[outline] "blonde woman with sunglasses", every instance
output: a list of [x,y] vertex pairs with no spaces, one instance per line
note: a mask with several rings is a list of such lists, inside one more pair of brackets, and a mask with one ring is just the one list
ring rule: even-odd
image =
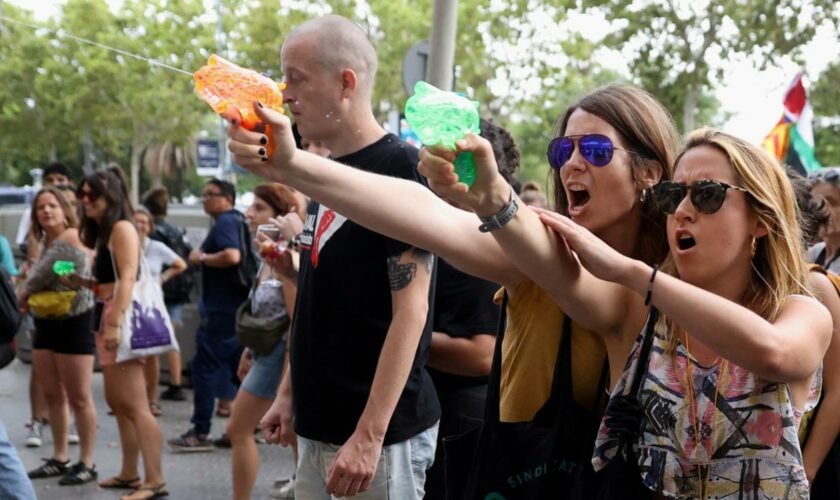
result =
[[[564,270],[563,291],[554,297],[577,321],[600,333],[608,349],[613,377],[619,377],[596,443],[594,463],[598,470],[614,459],[620,441],[616,434],[629,431],[641,474],[640,482],[657,497],[692,498],[808,498],[808,485],[796,431],[802,414],[815,405],[819,395],[815,378],[832,333],[831,316],[805,287],[807,270],[802,254],[797,209],[785,172],[769,154],[739,139],[707,128],[690,135],[683,153],[677,159],[673,181],[660,182],[650,192],[667,218],[668,242],[671,252],[661,270],[619,253],[571,218],[544,211],[538,217],[521,210],[496,238],[523,268],[554,265]],[[505,202],[500,188],[478,192],[452,180],[451,169],[441,161],[425,168],[443,192],[478,201],[479,214]],[[636,372],[642,336],[628,328],[628,317],[648,316],[648,305],[662,312],[663,318],[656,323],[649,363],[638,368],[643,374],[639,394],[627,394],[630,376]],[[569,183],[587,178],[589,166],[578,142],[566,155]],[[617,403],[636,396],[641,410],[635,414],[638,426],[627,422],[627,414],[617,411]],[[624,358],[613,355],[629,344],[633,346],[623,374]],[[543,239],[539,221],[557,233],[555,240]],[[481,155],[483,143],[467,145]],[[525,242],[513,245],[514,236]]]

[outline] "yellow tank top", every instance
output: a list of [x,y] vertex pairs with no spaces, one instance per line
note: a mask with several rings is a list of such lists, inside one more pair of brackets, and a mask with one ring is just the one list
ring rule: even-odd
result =
[[[507,309],[507,323],[502,348],[502,368],[500,392],[500,421],[505,422],[515,422],[530,421],[549,398],[562,330],[564,315],[550,295],[530,280],[519,285],[515,295],[509,298]],[[606,356],[604,344],[597,334],[572,323],[572,351],[573,355],[572,368],[575,400],[587,409],[592,409],[599,391],[598,385]],[[496,293],[495,302],[501,303],[504,288]]]

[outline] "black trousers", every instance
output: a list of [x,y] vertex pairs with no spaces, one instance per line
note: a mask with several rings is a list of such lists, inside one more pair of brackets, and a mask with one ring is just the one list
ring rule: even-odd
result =
[[433,467],[427,471],[425,489],[426,493],[424,498],[430,500],[446,500],[444,469],[444,459],[443,438],[458,435],[476,427],[476,420],[483,420],[487,388],[487,384],[466,388],[438,391],[442,412],[439,428],[437,447]]

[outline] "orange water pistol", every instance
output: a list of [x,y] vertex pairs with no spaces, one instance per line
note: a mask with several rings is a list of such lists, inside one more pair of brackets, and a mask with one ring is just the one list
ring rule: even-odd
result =
[[[208,60],[207,64],[194,73],[196,92],[216,113],[230,120],[238,117],[242,127],[254,131],[261,122],[253,110],[253,102],[258,101],[264,106],[283,113],[283,98],[282,91],[285,87],[285,83],[278,83],[268,77],[253,70],[242,68],[214,54]],[[267,138],[266,153],[269,157],[274,153],[275,145],[270,128],[266,126],[264,132]]]

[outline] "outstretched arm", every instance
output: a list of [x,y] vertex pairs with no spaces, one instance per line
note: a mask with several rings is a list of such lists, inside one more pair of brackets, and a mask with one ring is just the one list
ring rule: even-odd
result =
[[[822,360],[831,336],[832,321],[827,309],[814,299],[802,296],[789,297],[775,321],[770,322],[743,306],[664,273],[657,273],[652,290],[652,304],[668,317],[721,356],[771,382],[800,382],[813,375]],[[558,232],[568,243],[586,269],[581,271],[587,280],[606,280],[626,287],[642,297],[647,295],[653,269],[644,263],[622,255],[586,230],[566,217],[544,213],[542,217],[544,222]]]
[[478,231],[479,222],[474,214],[451,206],[415,182],[374,174],[351,168],[307,152],[296,150],[288,117],[266,108],[254,107],[262,121],[271,125],[276,147],[272,157],[263,162],[259,153],[265,136],[232,124],[229,130],[231,141],[229,147],[237,164],[266,179],[289,185],[356,222],[376,232],[430,251],[440,256],[464,272],[513,288],[524,278],[506,257],[492,237]]
[[[606,335],[619,332],[626,318],[626,293],[619,286],[599,280],[594,280],[581,273],[577,260],[562,240],[541,222],[536,212],[519,202],[519,208],[511,221],[490,233],[513,263],[528,277],[549,293],[563,310],[568,312],[575,321],[592,330]],[[455,153],[435,148],[424,148],[421,152],[420,172],[428,177],[432,189],[445,198],[452,199],[471,207],[482,217],[497,214],[514,196],[511,187],[498,172],[489,142],[478,136],[471,135],[458,143],[459,150],[473,152],[476,165],[476,178],[471,187],[459,182],[453,166]]]

